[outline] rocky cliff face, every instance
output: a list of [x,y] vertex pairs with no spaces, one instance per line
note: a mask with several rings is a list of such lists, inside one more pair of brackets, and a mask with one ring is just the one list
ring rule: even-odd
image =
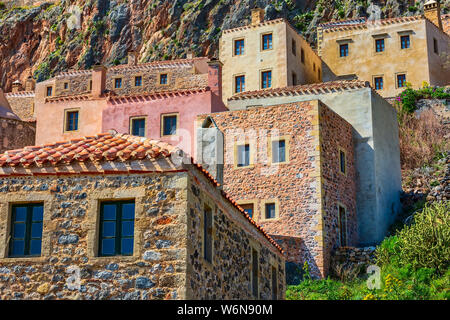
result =
[[[248,24],[250,19],[250,10],[255,7],[265,8],[266,20],[285,16],[313,45],[315,40],[315,28],[318,23],[331,20],[367,16],[375,14],[382,18],[403,15],[421,14],[424,0],[419,0],[415,6],[411,0],[279,0],[150,0],[62,0],[58,2],[42,3],[33,7],[11,7],[0,2],[0,86],[9,91],[13,82],[17,79],[23,81],[32,73],[39,82],[50,77],[55,73],[68,69],[88,68],[97,63],[111,65],[125,62],[127,50],[139,50],[141,62],[182,57],[189,51],[197,55],[218,56],[218,41],[222,30]],[[450,0],[441,0],[443,12],[447,12],[450,7]]]

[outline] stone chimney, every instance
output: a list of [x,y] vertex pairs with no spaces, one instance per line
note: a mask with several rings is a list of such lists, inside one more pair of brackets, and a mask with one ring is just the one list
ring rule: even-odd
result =
[[440,8],[440,4],[439,0],[430,0],[424,4],[424,16],[434,24],[441,30],[443,30],[441,16]]
[[92,92],[91,90],[92,97],[97,98],[101,97],[106,87],[106,69],[107,68],[102,65],[96,65],[93,67],[92,78]]
[[264,9],[258,8],[254,9],[252,9],[251,12],[252,21],[252,25],[256,25],[264,21],[264,17],[265,13]]
[[208,62],[208,85],[213,93],[215,93],[221,100],[222,98],[222,67],[223,65],[219,60],[213,59]]
[[138,52],[132,50],[128,52],[128,65],[137,65],[138,63]]
[[12,92],[14,93],[18,93],[16,92],[22,91],[22,85],[19,80],[17,80],[13,82],[12,87]]
[[25,91],[29,92],[30,91],[34,91],[35,89],[35,80],[30,76],[29,76],[26,81],[25,84]]

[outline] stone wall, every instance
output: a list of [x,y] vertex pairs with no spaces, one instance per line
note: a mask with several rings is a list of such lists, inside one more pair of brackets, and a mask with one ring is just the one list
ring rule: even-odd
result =
[[35,123],[26,122],[14,119],[0,118],[0,154],[8,150],[18,149],[27,146],[31,146],[35,144]]
[[[189,242],[188,251],[187,299],[212,299],[217,300],[240,299],[256,299],[252,295],[251,278],[252,256],[252,248],[258,251],[258,260],[259,295],[257,299],[272,299],[272,267],[276,269],[277,275],[277,299],[284,299],[285,293],[285,262],[283,257],[272,245],[268,245],[267,240],[261,240],[261,234],[240,214],[236,216],[229,213],[236,212],[230,203],[226,203],[216,195],[207,191],[204,178],[196,174],[190,179],[188,193],[188,236]],[[203,212],[206,205],[213,210],[213,260],[211,264],[203,258]]]
[[333,256],[333,262],[338,263],[368,264],[374,262],[375,258],[375,247],[360,247],[362,248],[354,247],[342,247],[337,249]]
[[[81,176],[0,178],[0,235],[2,245],[0,249],[0,299],[165,299],[185,298],[186,264],[186,173],[172,174],[143,174],[122,176],[118,175],[103,176],[99,175]],[[98,214],[98,202],[103,199],[131,199],[136,201],[134,256],[97,257],[96,253]],[[8,224],[8,203],[19,201],[44,201],[44,216],[42,256],[33,258],[4,258],[6,251],[5,247]],[[78,289],[70,290],[68,284],[73,273],[67,273],[70,266],[78,267],[80,271],[81,285]]]
[[16,93],[9,93],[5,95],[10,105],[13,112],[22,120],[28,121],[34,119],[34,101],[35,97],[34,92],[20,92]]

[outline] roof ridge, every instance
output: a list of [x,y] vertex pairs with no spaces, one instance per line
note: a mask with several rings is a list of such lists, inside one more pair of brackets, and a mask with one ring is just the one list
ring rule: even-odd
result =
[[285,18],[282,17],[274,19],[270,20],[265,20],[257,24],[250,24],[243,26],[236,27],[224,30],[223,29],[223,33],[229,33],[234,32],[240,30],[247,29],[255,27],[259,27],[264,25],[278,23],[284,21],[284,22],[288,22],[289,21]]

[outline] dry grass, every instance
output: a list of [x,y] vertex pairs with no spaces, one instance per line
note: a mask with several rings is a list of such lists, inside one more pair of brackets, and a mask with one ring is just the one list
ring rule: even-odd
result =
[[404,112],[399,113],[399,125],[400,153],[402,170],[408,170],[424,166],[431,163],[434,158],[440,153],[448,151],[450,146],[448,139],[449,129],[432,110],[424,110],[418,118],[415,115]]

